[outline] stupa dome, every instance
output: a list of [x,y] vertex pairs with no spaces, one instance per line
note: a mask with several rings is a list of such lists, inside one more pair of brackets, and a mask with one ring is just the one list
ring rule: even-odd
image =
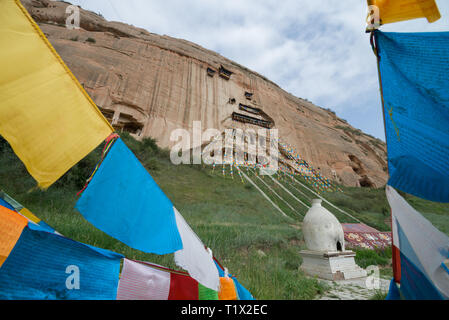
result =
[[312,251],[329,252],[345,251],[344,234],[342,226],[334,215],[321,205],[322,200],[318,199],[313,199],[312,206],[307,213],[303,221],[303,225],[302,230],[307,248]]

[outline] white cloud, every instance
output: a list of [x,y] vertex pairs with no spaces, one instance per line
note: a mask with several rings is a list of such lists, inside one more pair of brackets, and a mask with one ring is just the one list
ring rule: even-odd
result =
[[[265,76],[296,96],[308,99],[323,107],[330,107],[349,122],[367,132],[381,138],[384,134],[379,95],[376,63],[369,44],[369,37],[365,32],[366,2],[362,0],[285,0],[281,1],[269,0],[252,1],[248,0],[166,0],[162,1],[132,0],[127,1],[111,0],[73,0],[74,3],[96,12],[100,12],[109,20],[117,20],[144,28],[151,32],[185,39],[217,52]],[[384,31],[436,31],[447,29],[449,14],[449,6],[447,1],[437,1],[444,18],[433,24],[429,24],[423,19],[403,23],[384,26]]]

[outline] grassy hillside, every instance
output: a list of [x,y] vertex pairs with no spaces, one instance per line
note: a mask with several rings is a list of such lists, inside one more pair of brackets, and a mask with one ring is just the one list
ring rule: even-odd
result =
[[[125,134],[122,138],[138,157],[204,243],[213,250],[214,254],[253,294],[258,299],[311,299],[327,289],[315,279],[308,278],[298,269],[301,263],[299,252],[304,247],[301,231],[301,220],[307,209],[268,177],[263,177],[264,184],[248,171],[250,178],[291,218],[286,220],[250,183],[243,183],[234,169],[234,180],[228,173],[224,177],[219,166],[213,171],[211,167],[182,165],[177,167],[170,163],[168,151],[159,149],[151,138],[138,142]],[[36,189],[34,181],[6,142],[0,138],[0,187],[61,233],[75,240],[122,253],[128,258],[149,261],[175,268],[172,255],[159,256],[134,250],[105,234],[91,225],[74,209],[77,191],[81,189],[100,156],[101,146],[80,162],[46,192]],[[345,193],[329,193],[324,196],[355,217],[381,230],[389,230],[389,224],[384,222],[389,215],[384,189],[374,190],[351,188],[343,188]],[[430,212],[425,215],[442,230],[449,234],[449,206],[431,203],[412,197],[407,198],[419,211]],[[293,181],[284,178],[279,181],[300,200],[309,204],[314,195]],[[327,206],[343,222],[354,222],[354,220]],[[273,191],[290,204],[288,205],[276,196]]]

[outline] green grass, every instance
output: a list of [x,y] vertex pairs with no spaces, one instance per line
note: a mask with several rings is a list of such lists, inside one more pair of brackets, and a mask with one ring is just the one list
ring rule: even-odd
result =
[[385,292],[381,290],[376,290],[374,295],[370,297],[370,300],[386,300],[386,298],[388,294],[388,292]]
[[386,266],[391,263],[392,253],[391,247],[386,249],[382,250],[355,249],[356,255],[355,259],[357,264],[362,268],[366,268],[371,265]]
[[380,276],[383,278],[389,279],[393,277],[392,262],[392,252],[391,247],[382,250],[380,249],[376,250],[362,249],[353,249],[356,253],[355,262],[361,267],[365,269],[370,266],[378,266],[379,268]]
[[[299,251],[305,248],[301,231],[302,215],[308,211],[268,177],[260,177],[296,210],[292,210],[251,174],[251,179],[292,219],[285,219],[250,183],[243,183],[234,168],[234,180],[230,177],[228,168],[226,176],[222,175],[220,165],[213,171],[210,166],[196,165],[185,165],[175,166],[169,161],[169,151],[160,149],[152,138],[138,142],[125,133],[122,138],[149,171],[155,180],[205,244],[212,249],[215,255],[257,299],[312,299],[329,289],[315,279],[306,277],[299,268],[302,262]],[[82,187],[99,159],[102,145],[80,162],[45,192],[37,189],[34,181],[6,142],[0,136],[0,187],[65,236],[75,240],[124,254],[127,258],[144,260],[176,269],[172,255],[159,256],[145,253],[132,249],[102,232],[86,221],[74,208],[77,199],[76,194]],[[384,220],[390,215],[384,190],[344,188],[344,193],[322,193],[326,198],[359,219],[381,230],[390,230]],[[407,196],[408,200],[442,230],[449,233],[449,206],[433,203]],[[310,199],[316,198],[311,192],[285,177],[279,181],[301,201],[310,204]],[[383,264],[388,257],[378,252],[376,257],[360,251],[358,261],[361,265]],[[355,221],[325,204],[343,223]],[[384,268],[388,271],[388,262]]]

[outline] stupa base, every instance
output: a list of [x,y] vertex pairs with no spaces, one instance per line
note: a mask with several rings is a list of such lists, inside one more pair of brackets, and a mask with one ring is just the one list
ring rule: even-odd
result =
[[355,262],[355,252],[351,251],[335,252],[323,252],[304,250],[300,252],[303,259],[303,262],[301,268],[308,276],[317,276],[318,278],[335,281],[353,279],[366,277],[367,275],[366,271],[360,267]]

